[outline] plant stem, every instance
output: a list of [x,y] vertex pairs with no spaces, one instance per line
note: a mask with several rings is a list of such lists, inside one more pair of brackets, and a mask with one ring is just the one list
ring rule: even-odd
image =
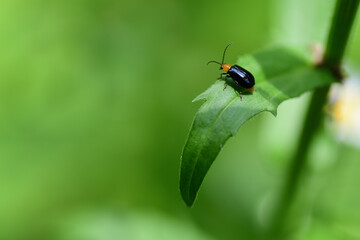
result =
[[359,0],[338,0],[336,4],[335,10],[330,30],[328,37],[326,48],[324,56],[323,66],[331,70],[339,69],[345,50],[348,40],[353,23],[355,18],[359,3]]
[[270,231],[271,237],[281,237],[283,228],[290,208],[296,196],[297,191],[299,187],[299,183],[303,172],[306,167],[306,157],[313,138],[321,125],[324,116],[322,110],[323,107],[326,102],[328,91],[330,87],[325,87],[316,90],[313,94],[310,101],[303,127],[296,151],[291,161],[287,175],[285,185],[281,194],[280,197]]
[[[289,210],[296,196],[301,178],[307,163],[306,158],[313,139],[323,121],[324,115],[322,111],[327,99],[328,93],[330,86],[315,90],[313,94],[307,111],[305,120],[303,124],[302,131],[295,154],[292,158],[282,194],[280,196],[279,204],[275,210],[274,218],[270,230],[270,237],[281,237]],[[330,70],[340,81],[341,75],[340,69],[342,60],[359,3],[359,0],[337,0],[337,1],[328,38],[323,62],[321,67]]]

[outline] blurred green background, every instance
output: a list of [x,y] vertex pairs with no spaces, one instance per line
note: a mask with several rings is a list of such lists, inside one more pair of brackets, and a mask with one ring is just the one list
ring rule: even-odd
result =
[[[266,221],[269,203],[273,199],[283,178],[288,158],[294,148],[309,94],[280,105],[277,118],[264,113],[244,125],[236,136],[226,145],[206,178],[194,208],[188,209],[182,201],[178,189],[180,155],[193,117],[200,104],[190,101],[214,82],[219,73],[217,67],[204,65],[208,60],[220,60],[224,45],[234,42],[227,54],[227,62],[234,62],[239,55],[252,52],[275,43],[301,43],[324,42],[331,17],[334,1],[257,0],[217,1],[163,0],[145,1],[76,0],[72,1],[12,0],[0,1],[0,239],[108,240],[113,239],[256,239]],[[298,239],[360,239],[359,149],[337,142],[330,130],[325,132],[316,139],[310,159],[309,171],[297,203],[301,212],[294,211],[293,231]],[[348,61],[356,68],[360,63],[360,28],[356,23],[348,53]]]

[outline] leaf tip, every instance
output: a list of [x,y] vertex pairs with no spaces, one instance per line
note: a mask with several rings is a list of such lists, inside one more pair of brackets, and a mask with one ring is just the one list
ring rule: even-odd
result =
[[271,113],[276,117],[277,115],[277,108],[275,107],[273,108],[269,108],[265,111],[267,111]]
[[195,198],[190,198],[189,193],[186,188],[183,188],[180,183],[180,190],[181,196],[183,200],[187,206],[187,207],[191,208],[193,205]]
[[205,94],[201,94],[199,95],[192,100],[192,102],[196,102],[201,100],[205,100],[206,98],[207,97],[203,95]]
[[184,201],[187,207],[192,208],[193,206],[194,201],[188,200],[190,199],[186,200],[183,198]]

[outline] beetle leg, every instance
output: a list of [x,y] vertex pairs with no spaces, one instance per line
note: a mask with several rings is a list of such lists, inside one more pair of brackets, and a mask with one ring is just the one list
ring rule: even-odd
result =
[[226,80],[225,79],[224,89],[223,89],[224,91],[227,87],[227,85],[228,85]]
[[220,78],[221,80],[224,75],[228,76],[227,73],[221,73],[219,78],[216,78],[219,80]]
[[238,91],[241,102],[242,100],[242,92],[240,91]]
[[225,74],[225,81],[224,79],[225,82],[223,91],[224,90],[226,89],[228,84],[227,81],[227,77],[228,77],[230,76],[226,73],[221,73],[219,78],[217,79],[222,79],[222,78]]
[[[240,100],[242,100],[242,92],[240,90],[239,93]],[[237,81],[233,81],[235,82],[237,86],[241,86],[240,85]]]
[[227,73],[222,73],[222,75],[226,75],[225,82],[225,86],[223,90],[225,90],[226,89],[228,84],[227,79],[227,78],[231,76]]

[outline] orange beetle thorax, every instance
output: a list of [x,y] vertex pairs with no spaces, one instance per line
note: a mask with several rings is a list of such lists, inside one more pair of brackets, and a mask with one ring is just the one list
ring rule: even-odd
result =
[[233,66],[229,64],[224,64],[220,66],[222,67],[221,68],[226,72],[230,71],[228,70]]

